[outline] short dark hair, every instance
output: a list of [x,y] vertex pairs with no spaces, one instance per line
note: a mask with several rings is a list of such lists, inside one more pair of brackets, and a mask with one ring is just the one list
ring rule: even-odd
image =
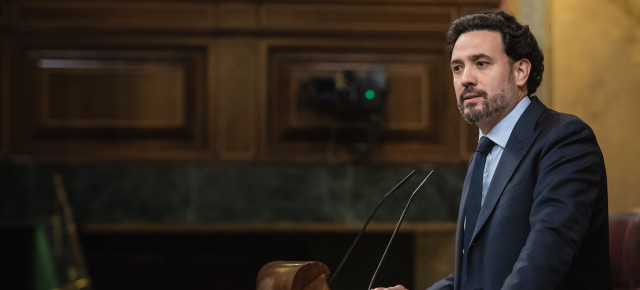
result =
[[529,77],[527,81],[527,90],[530,95],[536,91],[542,80],[542,76],[544,69],[544,57],[536,39],[530,31],[529,26],[520,24],[513,16],[502,11],[491,11],[483,13],[466,15],[454,21],[447,32],[447,47],[450,58],[454,45],[461,34],[472,31],[486,30],[499,32],[501,34],[506,55],[513,61],[517,61],[524,58],[528,59],[531,64],[531,69]]

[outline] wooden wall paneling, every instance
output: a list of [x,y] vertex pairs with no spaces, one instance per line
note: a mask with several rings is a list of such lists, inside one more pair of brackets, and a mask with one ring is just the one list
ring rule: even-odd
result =
[[[0,26],[13,37],[3,46],[13,48],[3,53],[12,64],[5,64],[13,86],[10,92],[7,85],[2,89],[12,102],[3,109],[13,112],[11,119],[4,113],[5,141],[8,154],[29,155],[45,158],[96,158],[90,150],[99,150],[101,159],[173,159],[305,161],[349,161],[354,152],[331,143],[332,131],[345,136],[344,126],[300,106],[295,96],[301,82],[310,77],[330,74],[338,68],[363,72],[378,64],[384,64],[388,71],[389,86],[393,88],[384,125],[386,136],[369,160],[387,162],[444,162],[466,160],[475,143],[471,127],[463,124],[455,109],[455,103],[448,96],[452,93],[446,59],[442,57],[443,35],[451,20],[461,14],[498,5],[499,1],[481,0],[438,1],[434,0],[393,1],[389,0],[294,1],[160,1],[136,0],[128,1],[31,0],[0,2]],[[162,100],[176,105],[134,108],[136,104]],[[189,37],[201,39],[194,44],[184,40]]]
[[[425,91],[420,101],[426,103],[428,109],[423,115],[425,128],[419,129],[414,128],[401,130],[393,127],[386,127],[389,137],[377,152],[379,160],[389,160],[403,162],[456,162],[461,160],[456,147],[461,141],[458,136],[459,132],[456,125],[462,122],[456,108],[455,95],[453,91],[451,76],[447,59],[441,55],[431,55],[428,60],[429,68],[428,72],[420,83],[420,88]],[[407,109],[412,103],[414,107],[420,107],[421,102],[407,101],[405,107],[401,111],[402,115],[398,114],[397,118],[404,117],[411,111]],[[411,95],[400,90],[398,98],[406,98]],[[396,88],[390,83],[390,102]],[[409,86],[405,86],[406,90],[411,90]]]
[[385,32],[438,32],[446,30],[454,10],[453,6],[440,6],[436,5],[428,6],[400,5],[333,4],[321,3],[314,4],[290,3],[267,3],[260,6],[260,28],[277,31],[288,30],[348,32],[374,32],[378,33]]
[[24,154],[46,158],[110,159],[115,158],[139,159],[158,158],[191,158],[206,154],[205,92],[206,66],[206,46],[129,43],[84,43],[76,40],[62,43],[45,40],[16,44],[13,65],[15,90],[12,90],[12,112],[11,153],[20,155]]
[[204,88],[206,89],[205,95],[206,103],[204,105],[205,111],[206,137],[207,145],[207,150],[212,157],[217,160],[220,156],[217,152],[218,148],[218,127],[217,112],[216,112],[218,104],[215,102],[218,98],[217,83],[217,70],[216,66],[218,62],[218,42],[214,39],[207,40],[206,77]]
[[140,1],[16,1],[13,4],[13,24],[19,27],[24,27],[46,29],[70,29],[75,30],[98,29],[161,29],[165,31],[185,30],[194,31],[209,31],[215,28],[217,20],[216,5],[206,2]]
[[216,134],[218,153],[223,160],[247,160],[255,158],[257,154],[258,134],[258,95],[259,84],[258,79],[259,75],[258,68],[258,43],[255,38],[245,37],[221,38],[217,41],[216,85],[212,89],[216,91],[216,105],[215,113],[218,124]]
[[218,20],[217,27],[222,30],[239,30],[243,31],[250,30],[254,30],[258,29],[258,5],[250,3],[220,3],[217,10],[218,14],[217,18]]
[[361,75],[379,64],[386,69],[389,89],[386,114],[382,126],[384,130],[381,143],[368,159],[374,161],[460,161],[458,150],[459,139],[458,126],[459,121],[452,90],[448,62],[442,51],[442,40],[423,41],[418,47],[410,41],[404,42],[364,39],[338,40],[292,43],[271,43],[267,48],[268,52],[267,107],[266,157],[275,159],[286,158],[310,161],[348,161],[354,156],[347,146],[349,135],[360,130],[361,124],[341,121],[330,115],[302,105],[298,92],[305,81],[315,77],[331,77],[338,71],[352,70]]
[[[459,6],[458,11],[459,9],[459,15],[462,16],[473,13],[480,13],[488,11],[494,9],[498,9],[499,3],[494,4],[496,5],[471,5]],[[475,147],[474,150],[475,152]]]
[[472,124],[469,124],[464,121],[460,123],[460,155],[464,160],[469,160],[475,151],[478,143],[479,134],[478,127]]
[[3,26],[7,24],[8,23],[9,15],[9,8],[8,3],[7,3],[4,1],[0,1],[0,26]]
[[8,3],[0,0],[0,32],[0,44],[0,157],[4,157],[7,156],[8,138],[8,116],[9,112],[8,108],[9,96],[9,76],[10,78],[8,63],[9,59],[8,50],[7,48],[9,41],[7,36],[4,31],[8,23],[9,14]]
[[[9,55],[7,47],[8,43],[7,37],[3,34],[0,34],[0,157],[5,157],[7,154],[8,143],[9,107],[10,80],[9,67]],[[0,6],[0,10],[5,7]]]

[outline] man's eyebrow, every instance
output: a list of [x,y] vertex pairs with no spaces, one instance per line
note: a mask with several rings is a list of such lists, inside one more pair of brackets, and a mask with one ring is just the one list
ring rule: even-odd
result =
[[[483,53],[478,53],[480,54],[475,54],[468,57],[469,60],[472,61],[476,61],[479,59],[485,58],[490,60],[493,58]],[[461,59],[453,59],[450,61],[450,65],[463,63],[463,60]]]
[[483,53],[479,53],[479,54],[472,55],[468,58],[473,61],[483,58],[492,59],[492,57],[490,57],[490,56]]

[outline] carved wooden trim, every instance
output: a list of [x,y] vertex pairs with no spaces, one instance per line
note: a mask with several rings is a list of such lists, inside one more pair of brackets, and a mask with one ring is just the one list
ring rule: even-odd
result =
[[[305,222],[259,223],[206,223],[183,225],[185,224],[145,223],[138,223],[128,222],[126,223],[86,223],[82,225],[81,231],[85,233],[163,233],[171,234],[188,233],[241,233],[245,232],[260,233],[355,233],[362,229],[360,224],[314,223]],[[399,230],[401,232],[409,232],[419,234],[444,234],[455,233],[456,222],[404,222]],[[381,222],[377,222],[369,225],[367,229],[367,233],[391,233],[395,228],[397,223]]]
[[243,2],[244,3],[237,3],[220,3],[218,7],[218,28],[224,30],[230,29],[231,30],[255,30],[259,28],[258,18],[259,6],[255,4]]
[[245,160],[255,158],[257,153],[258,137],[257,125],[259,122],[257,118],[258,104],[258,79],[257,40],[250,38],[225,38],[218,41],[216,70],[217,74],[215,86],[217,105],[214,113],[217,117],[218,123],[216,135],[219,156],[225,160]]
[[7,24],[9,20],[9,8],[8,3],[2,2],[0,2],[0,26],[3,26]]
[[267,4],[260,7],[260,23],[262,28],[269,30],[293,30],[316,31],[374,31],[378,32],[391,31],[409,31],[418,32],[441,31],[446,30],[453,11],[452,7],[441,7],[435,6],[429,7],[393,6],[359,5],[304,4]]
[[[184,93],[179,91],[155,91],[155,98],[162,97],[167,104],[162,111],[150,116],[145,116],[139,112],[124,116],[109,116],[99,117],[102,108],[84,108],[85,112],[80,111],[72,112],[59,112],[59,110],[79,104],[82,100],[71,100],[61,99],[69,95],[58,95],[56,100],[53,91],[57,80],[68,79],[79,79],[70,85],[81,86],[83,82],[89,82],[93,79],[97,79],[103,82],[115,77],[120,77],[134,81],[127,84],[120,84],[114,89],[122,89],[136,86],[135,80],[144,78],[155,77],[148,82],[153,83],[175,83],[177,88],[184,87],[184,80],[187,73],[185,65],[172,61],[156,60],[151,63],[126,60],[115,60],[56,59],[53,55],[54,59],[42,58],[38,60],[38,67],[41,73],[41,104],[40,109],[42,125],[46,128],[132,128],[142,129],[165,128],[180,128],[186,126],[185,106],[188,102]],[[135,93],[128,90],[118,90],[113,95]],[[98,93],[97,91],[91,92],[92,87],[81,87],[88,93]],[[150,106],[154,100],[144,100],[150,102],[142,106]],[[110,113],[123,113],[124,108]],[[93,99],[92,103],[97,104],[99,100]],[[87,113],[86,109],[93,109]]]
[[[4,35],[0,35],[0,115],[0,157],[6,156],[8,152],[9,128],[9,120],[10,114],[9,105],[10,83],[9,79],[10,75],[9,64],[8,43],[7,39]],[[0,3],[0,9],[4,10],[3,3]],[[4,11],[0,11],[1,14]]]
[[129,1],[125,2],[113,1],[15,1],[13,5],[13,16],[12,23],[18,26],[48,28],[74,28],[78,30],[110,28],[166,29],[170,30],[183,29],[213,29],[216,24],[216,6],[209,3],[183,1],[179,2],[164,2],[160,1],[148,2]]
[[46,159],[51,158],[110,159],[114,158],[143,159],[165,156],[171,158],[206,154],[208,141],[206,119],[205,81],[207,46],[186,43],[166,45],[150,45],[143,42],[104,42],[98,45],[76,40],[62,44],[56,40],[45,39],[15,43],[13,57],[18,66],[14,67],[12,78],[16,85],[12,92],[12,112],[22,112],[11,116],[10,149],[13,154],[26,154]]
[[[442,47],[436,42],[422,42],[417,48],[408,43],[402,47],[390,45],[386,42],[363,39],[359,45],[349,44],[340,41],[320,40],[313,41],[312,48],[306,42],[272,42],[263,46],[268,61],[266,107],[268,125],[266,129],[265,157],[278,159],[282,153],[289,158],[311,161],[326,160],[327,145],[331,140],[331,131],[346,130],[344,135],[358,124],[346,124],[331,117],[300,109],[297,92],[305,79],[316,76],[330,76],[337,70],[365,71],[378,64],[386,68],[391,93],[388,98],[390,112],[383,122],[387,137],[371,155],[368,160],[418,161],[422,160],[461,161],[458,149],[459,137],[458,126],[449,127],[462,121],[455,108],[455,99],[450,85],[450,72],[444,56],[441,50],[430,48],[431,46]],[[334,160],[348,160],[350,155],[344,148],[339,148],[332,153]],[[408,109],[417,112],[412,117],[402,116],[409,113]],[[403,100],[397,98],[413,98],[412,95],[419,98]],[[407,104],[402,107],[394,107],[399,104]],[[404,88],[408,84],[413,87]]]
[[31,0],[33,1],[15,1],[4,5],[2,24],[17,28],[40,29],[46,30],[57,29],[72,31],[96,30],[107,31],[112,29],[123,30],[156,30],[193,32],[216,31],[285,32],[334,32],[354,34],[363,33],[415,33],[422,34],[430,32],[439,33],[447,29],[450,19],[457,14],[459,5],[470,5],[470,7],[496,7],[500,1],[481,0],[447,1],[411,0],[350,0],[346,1],[326,0],[310,2],[301,0],[273,1],[195,1],[148,1],[134,0],[125,2],[100,0],[94,1],[65,0],[57,1]]

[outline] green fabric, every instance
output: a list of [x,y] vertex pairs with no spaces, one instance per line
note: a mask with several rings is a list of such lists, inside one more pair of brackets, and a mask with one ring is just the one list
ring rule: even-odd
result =
[[34,282],[33,289],[38,290],[49,290],[58,288],[58,279],[56,275],[54,263],[51,253],[44,226],[40,224],[35,227],[34,241],[33,272]]

